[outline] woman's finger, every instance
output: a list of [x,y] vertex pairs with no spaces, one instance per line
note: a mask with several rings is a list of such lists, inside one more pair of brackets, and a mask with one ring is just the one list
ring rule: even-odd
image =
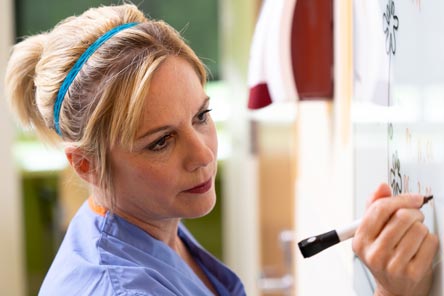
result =
[[424,241],[429,234],[427,227],[423,224],[419,222],[415,222],[406,232],[399,243],[396,247],[393,257],[390,263],[397,266],[401,269],[405,269],[413,258],[416,256],[422,246]]
[[381,244],[383,248],[388,249],[393,249],[399,245],[402,238],[404,240],[405,236],[411,231],[414,224],[419,222],[419,225],[423,225],[422,223],[424,220],[424,215],[421,211],[417,209],[405,208],[401,208],[396,211],[390,218],[383,230],[380,233],[375,242]]
[[417,209],[421,207],[423,202],[423,196],[419,195],[401,195],[399,196],[394,196],[390,198],[382,198],[377,200],[371,204],[366,213],[360,226],[357,231],[358,236],[361,235],[366,235],[365,241],[373,241],[377,238],[392,216],[396,211],[402,208],[408,208]]
[[439,242],[437,236],[429,233],[423,241],[421,246],[419,250],[416,254],[412,259],[410,265],[411,273],[415,273],[411,276],[416,276],[416,273],[421,274],[425,274],[432,269],[432,264],[439,247]]

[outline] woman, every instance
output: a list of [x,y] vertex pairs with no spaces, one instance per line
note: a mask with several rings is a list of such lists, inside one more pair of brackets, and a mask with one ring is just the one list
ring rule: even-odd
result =
[[[175,31],[165,23],[147,19],[133,4],[91,9],[79,16],[66,19],[49,32],[27,38],[15,46],[7,68],[6,84],[12,107],[23,124],[34,128],[40,137],[46,141],[63,143],[67,159],[79,176],[91,186],[91,197],[85,202],[71,222],[63,242],[41,288],[40,295],[245,295],[243,285],[236,275],[199,246],[179,220],[183,218],[201,217],[211,211],[215,203],[214,179],[216,172],[217,139],[214,125],[209,114],[209,99],[203,89],[206,78],[206,72],[201,62]],[[361,230],[362,238],[355,243],[357,251],[365,257],[367,247],[375,244],[367,240],[365,228]],[[382,277],[397,278],[383,268],[378,275]],[[412,281],[422,281],[425,276],[419,272]],[[394,211],[407,205],[392,206]],[[415,211],[413,202],[410,206]]]

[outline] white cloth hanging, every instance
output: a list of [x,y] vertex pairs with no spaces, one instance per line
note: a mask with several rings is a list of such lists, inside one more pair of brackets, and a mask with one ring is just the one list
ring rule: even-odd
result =
[[250,53],[250,57],[248,75],[249,97],[248,102],[248,109],[258,109],[269,105],[274,102],[289,102],[298,100],[298,96],[295,83],[292,66],[291,43],[291,32],[294,14],[296,6],[296,0],[264,0],[254,33]]

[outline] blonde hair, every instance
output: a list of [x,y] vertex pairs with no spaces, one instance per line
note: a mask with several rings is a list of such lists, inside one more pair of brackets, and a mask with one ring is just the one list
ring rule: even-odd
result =
[[[162,21],[148,20],[137,7],[131,4],[117,6],[108,6],[89,9],[79,16],[68,18],[62,21],[51,31],[26,38],[14,46],[6,72],[6,92],[12,108],[23,126],[33,128],[42,140],[49,143],[69,142],[79,148],[94,164],[99,180],[99,186],[108,198],[100,202],[111,209],[114,204],[114,195],[111,168],[106,154],[113,145],[120,144],[131,149],[134,142],[142,114],[144,101],[147,96],[151,79],[157,68],[167,57],[172,55],[182,57],[193,66],[203,85],[206,80],[206,71],[200,60],[174,29]],[[83,66],[66,93],[60,112],[60,123],[61,137],[54,132],[54,103],[61,85],[70,70],[78,59],[92,43],[108,31],[120,25],[137,21],[136,26],[123,30],[102,44]]]

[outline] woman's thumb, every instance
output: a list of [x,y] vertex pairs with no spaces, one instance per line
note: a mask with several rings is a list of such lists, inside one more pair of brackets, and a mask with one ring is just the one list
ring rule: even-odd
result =
[[386,183],[383,183],[379,185],[379,186],[372,196],[370,198],[367,203],[367,207],[371,204],[378,199],[382,198],[389,197],[392,195],[390,186]]

